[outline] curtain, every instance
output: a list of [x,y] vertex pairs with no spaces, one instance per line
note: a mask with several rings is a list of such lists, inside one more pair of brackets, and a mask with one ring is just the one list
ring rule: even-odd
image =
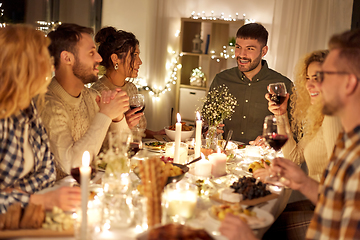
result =
[[269,39],[269,53],[268,60],[271,67],[291,79],[293,79],[294,68],[298,60],[304,55],[315,50],[326,49],[328,41],[333,34],[342,32],[351,28],[351,21],[353,0],[275,0],[274,13],[271,35]]

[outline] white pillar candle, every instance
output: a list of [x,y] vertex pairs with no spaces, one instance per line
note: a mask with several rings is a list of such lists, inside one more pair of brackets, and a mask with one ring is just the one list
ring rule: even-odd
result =
[[175,128],[175,148],[174,159],[174,163],[179,163],[180,151],[181,134],[182,126],[181,121],[181,117],[179,113],[177,113],[177,122]]
[[90,162],[90,153],[87,151],[85,151],[82,158],[82,166],[80,167],[81,183],[81,210],[82,214],[81,229],[81,234],[80,232],[81,239],[87,239],[87,206],[88,202],[89,194],[88,186],[91,172],[91,167],[89,166]]
[[197,117],[196,126],[195,144],[195,154],[194,156],[195,158],[200,157],[201,145],[201,135],[202,125],[202,121],[200,120],[200,116],[199,112],[196,112]]
[[212,165],[210,161],[206,160],[203,154],[201,154],[202,158],[201,160],[195,163],[195,175],[205,177],[210,177],[211,175],[212,169]]
[[212,165],[212,174],[214,177],[218,177],[222,176],[226,174],[226,155],[220,152],[220,150],[219,148],[217,153],[213,153],[208,156],[209,160]]

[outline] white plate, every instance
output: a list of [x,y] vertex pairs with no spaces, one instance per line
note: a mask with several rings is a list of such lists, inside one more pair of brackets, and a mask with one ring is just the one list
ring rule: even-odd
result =
[[[252,211],[256,213],[256,217],[260,220],[252,223],[250,222],[248,223],[250,228],[253,229],[258,229],[270,226],[274,221],[274,217],[268,212],[262,209],[255,207]],[[220,222],[211,212],[210,208],[207,213],[208,213],[207,220],[206,229],[214,229],[218,230],[221,224],[221,220]]]
[[158,152],[163,151],[165,151],[165,146],[160,148],[146,145],[149,144],[156,142],[160,142],[160,143],[165,145],[167,143],[164,141],[145,141],[147,142],[143,142],[143,147],[150,151]]

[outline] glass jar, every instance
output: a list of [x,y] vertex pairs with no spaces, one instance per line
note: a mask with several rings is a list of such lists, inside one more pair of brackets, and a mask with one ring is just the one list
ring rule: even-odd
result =
[[207,149],[211,149],[216,150],[217,148],[218,139],[217,138],[217,127],[215,126],[209,126],[208,132],[206,136],[206,147]]

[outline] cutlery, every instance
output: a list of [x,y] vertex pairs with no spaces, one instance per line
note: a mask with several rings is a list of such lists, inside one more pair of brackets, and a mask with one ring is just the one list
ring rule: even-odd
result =
[[266,205],[267,204],[268,204],[267,200],[266,202],[259,203],[254,205],[250,205],[246,207],[247,210],[252,211],[254,207],[258,207],[259,208]]
[[223,149],[225,152],[228,143],[232,136],[233,132],[233,130],[229,130],[228,135],[227,133],[227,138]]
[[199,158],[196,158],[188,163],[184,165],[186,165],[186,166],[196,162],[202,159],[202,157],[197,157]]
[[169,142],[166,137],[163,137],[163,140],[167,142]]

